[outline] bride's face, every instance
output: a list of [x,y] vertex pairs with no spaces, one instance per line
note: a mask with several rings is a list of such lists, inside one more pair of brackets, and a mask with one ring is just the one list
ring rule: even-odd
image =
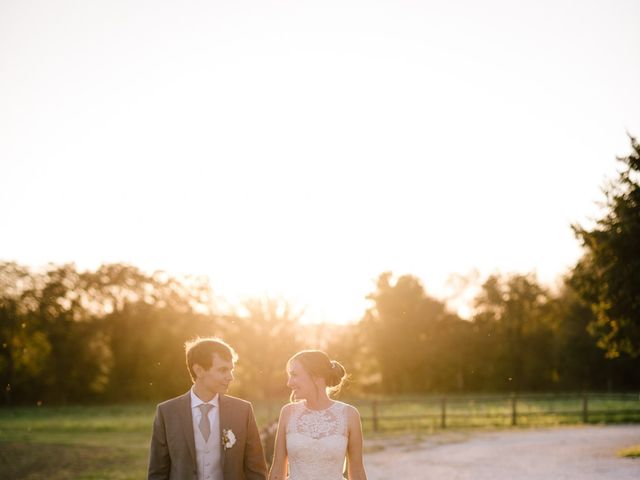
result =
[[317,389],[312,377],[309,374],[304,368],[299,361],[294,360],[289,364],[287,386],[291,389],[296,400],[307,399],[312,399],[316,397],[317,393]]

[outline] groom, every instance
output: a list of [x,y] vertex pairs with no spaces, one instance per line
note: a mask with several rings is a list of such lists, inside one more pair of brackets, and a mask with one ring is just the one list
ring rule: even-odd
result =
[[215,338],[199,338],[185,344],[187,366],[194,385],[187,393],[158,405],[153,425],[148,472],[148,480],[266,480],[266,464],[257,426],[251,404],[243,400],[225,395],[233,376],[234,362],[238,359],[235,351],[223,341]]

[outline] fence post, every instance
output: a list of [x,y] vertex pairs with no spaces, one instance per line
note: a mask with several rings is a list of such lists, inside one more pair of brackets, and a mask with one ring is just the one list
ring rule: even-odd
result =
[[446,427],[446,397],[443,396],[441,400],[441,428],[445,429]]
[[378,431],[378,419],[377,408],[378,402],[377,400],[373,400],[372,405],[372,415],[373,431],[376,432]]
[[582,420],[584,424],[588,423],[588,393],[584,391],[583,396]]
[[511,405],[512,409],[511,416],[511,425],[516,427],[517,423],[517,397],[515,393],[512,393],[511,398]]

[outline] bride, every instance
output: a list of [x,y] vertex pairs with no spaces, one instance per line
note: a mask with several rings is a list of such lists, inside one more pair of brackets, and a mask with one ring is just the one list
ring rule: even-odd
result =
[[288,380],[287,385],[292,391],[291,398],[292,402],[284,406],[281,410],[276,437],[273,462],[269,475],[269,480],[282,480],[286,478],[288,464],[289,480],[343,480],[344,463],[348,458],[348,480],[367,480],[363,460],[363,439],[360,417],[356,408],[343,402],[332,400],[329,395],[338,392],[346,377],[345,369],[338,362],[330,360],[324,352],[316,350],[305,350],[294,355],[287,363]]

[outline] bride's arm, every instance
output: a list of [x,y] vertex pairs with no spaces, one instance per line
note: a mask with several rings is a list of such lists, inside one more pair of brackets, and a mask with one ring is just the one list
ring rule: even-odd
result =
[[348,414],[348,445],[347,449],[348,463],[348,476],[349,480],[367,480],[363,459],[363,436],[360,416],[358,410],[354,407],[350,407]]
[[288,405],[286,405],[281,409],[276,435],[273,460],[269,473],[268,480],[285,480],[286,478],[287,457],[286,446],[286,427],[288,415]]

